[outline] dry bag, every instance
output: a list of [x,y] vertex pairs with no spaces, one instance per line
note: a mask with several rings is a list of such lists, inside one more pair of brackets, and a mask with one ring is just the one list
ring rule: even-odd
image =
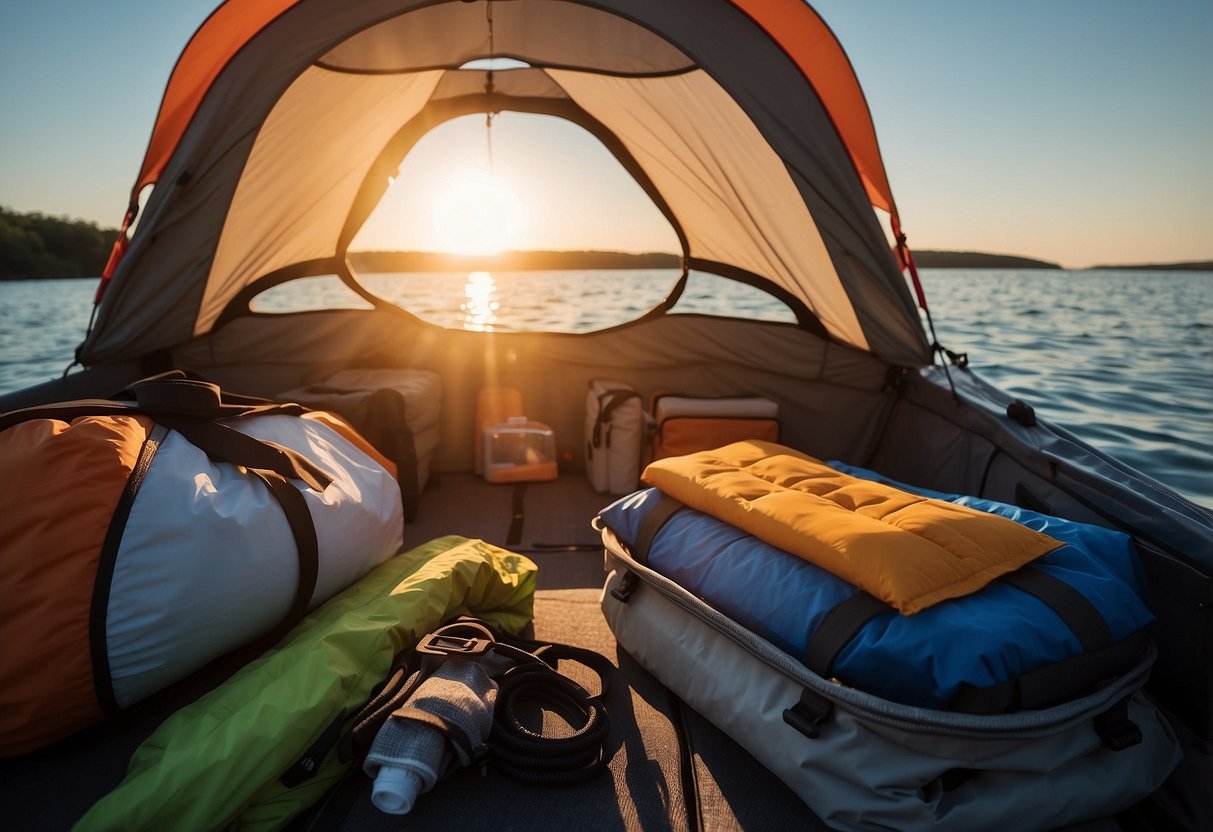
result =
[[391,465],[345,423],[332,415],[226,394],[213,385],[171,374],[134,385],[122,399],[69,401],[0,415],[0,495],[6,508],[0,520],[0,746],[0,757],[36,749],[136,702],[238,646],[282,630],[398,550],[404,533],[400,493]]

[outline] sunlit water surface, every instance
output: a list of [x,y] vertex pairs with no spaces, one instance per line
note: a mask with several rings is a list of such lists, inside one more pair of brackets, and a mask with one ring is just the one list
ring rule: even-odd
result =
[[[1033,405],[1039,413],[1203,505],[1213,508],[1213,273],[1169,273],[955,270],[925,272],[924,283],[941,343],[954,351],[968,353],[973,368],[983,377]],[[370,290],[439,325],[482,331],[543,330],[580,333],[632,320],[662,301],[678,276],[668,271],[608,271],[407,275],[365,275],[363,281]],[[95,280],[0,282],[0,393],[47,380],[66,367],[88,321]],[[791,313],[776,300],[750,287],[704,275],[693,275],[677,310],[792,320]],[[334,278],[317,278],[277,287],[254,300],[254,309],[267,312],[368,305]]]

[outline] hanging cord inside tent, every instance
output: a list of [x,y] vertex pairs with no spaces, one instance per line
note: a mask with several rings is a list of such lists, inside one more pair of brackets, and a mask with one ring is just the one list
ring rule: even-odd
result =
[[91,310],[84,337],[81,342],[76,348],[73,359],[65,368],[62,374],[61,378],[65,379],[73,368],[81,365],[80,358],[80,352],[84,343],[91,334],[96,318],[99,306],[99,301],[94,303]]
[[[486,76],[485,91],[486,95],[491,97],[494,93],[494,72],[493,67],[495,59],[495,44],[493,14],[493,0],[489,0],[486,4],[486,21],[488,29],[489,57],[489,66]],[[486,112],[486,142],[489,176],[494,174],[494,167],[492,147],[492,121],[495,113],[491,109]]]
[[938,354],[942,359],[941,364],[954,398],[959,404],[960,400],[948,364],[952,363],[962,369],[968,366],[967,353],[956,353],[943,347],[938,338],[912,253],[908,247],[906,235],[901,232],[894,217],[894,228],[897,244],[896,248],[900,264],[909,271],[919,305],[925,314],[932,341],[931,348],[933,354]]
[[486,115],[486,142],[488,169],[490,177],[494,175],[494,165],[492,143],[492,127],[493,113],[489,111]]

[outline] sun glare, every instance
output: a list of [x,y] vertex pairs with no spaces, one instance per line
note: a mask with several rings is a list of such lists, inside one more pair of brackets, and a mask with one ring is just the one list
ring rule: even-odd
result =
[[443,250],[454,253],[471,255],[496,254],[516,244],[523,222],[523,207],[521,201],[502,179],[486,170],[463,170],[439,191],[433,203],[433,226]]
[[469,274],[467,283],[464,288],[466,302],[461,305],[464,316],[463,328],[467,330],[489,332],[493,331],[499,304],[496,298],[497,287],[493,277],[489,272],[478,271]]

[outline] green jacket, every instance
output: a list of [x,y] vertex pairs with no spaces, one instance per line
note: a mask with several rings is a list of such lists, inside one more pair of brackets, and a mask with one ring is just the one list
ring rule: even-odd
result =
[[172,715],[134,752],[125,779],[78,822],[76,830],[238,829],[243,830],[277,830],[323,795],[347,768],[330,751],[311,778],[290,789],[278,780],[342,714],[350,719],[388,673],[393,657],[453,616],[470,613],[507,632],[518,633],[531,618],[537,566],[525,558],[480,541],[450,536],[439,538],[389,560],[314,611],[273,648],[206,695]]

